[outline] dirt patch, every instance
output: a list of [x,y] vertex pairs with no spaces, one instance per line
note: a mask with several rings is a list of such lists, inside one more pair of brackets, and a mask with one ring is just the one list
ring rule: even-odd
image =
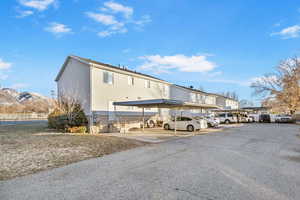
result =
[[48,130],[45,123],[29,125],[3,126],[0,127],[0,180],[5,180],[24,175],[33,173],[47,169],[61,166],[78,161],[96,157],[100,157],[104,155],[145,145],[147,143],[129,139],[96,135],[72,135],[59,133]]

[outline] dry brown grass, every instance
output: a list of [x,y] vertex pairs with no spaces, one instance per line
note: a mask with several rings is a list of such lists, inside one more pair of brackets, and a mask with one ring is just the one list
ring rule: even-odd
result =
[[47,128],[45,123],[40,124],[28,125],[0,126],[0,180],[4,180],[41,171],[47,169],[61,166],[78,161],[101,156],[128,149],[140,146],[147,144],[145,143],[122,138],[104,136],[94,135],[73,135],[54,132],[48,129]]

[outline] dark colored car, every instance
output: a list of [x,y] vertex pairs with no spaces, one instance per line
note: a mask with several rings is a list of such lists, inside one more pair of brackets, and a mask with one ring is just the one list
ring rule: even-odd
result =
[[264,123],[271,123],[271,118],[269,114],[261,114],[259,117],[259,122]]

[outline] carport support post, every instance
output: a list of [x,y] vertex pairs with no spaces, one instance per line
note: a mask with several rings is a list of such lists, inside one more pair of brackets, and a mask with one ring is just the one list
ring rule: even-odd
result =
[[174,133],[176,137],[177,133],[177,126],[176,128],[177,122],[176,124],[177,120],[177,109],[175,109],[175,113],[174,126]]
[[144,110],[145,108],[143,106],[142,110],[143,120],[143,128],[142,126],[143,129],[142,130],[144,134],[145,121],[145,115]]

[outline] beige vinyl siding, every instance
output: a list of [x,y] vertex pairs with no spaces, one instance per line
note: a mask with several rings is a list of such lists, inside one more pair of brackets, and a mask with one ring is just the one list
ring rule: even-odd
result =
[[64,96],[71,97],[77,100],[81,103],[84,110],[87,115],[91,114],[90,113],[90,69],[88,65],[78,61],[78,60],[71,58],[70,58],[66,65],[64,70],[62,74],[57,82],[58,92],[58,97]]
[[[161,88],[161,84],[167,85],[163,87],[168,87],[168,85],[158,81],[152,80],[142,77],[120,73],[113,71],[113,84],[107,84],[103,83],[103,71],[108,71],[97,67],[92,67],[91,70],[92,78],[91,76],[92,84],[92,111],[105,111],[110,110],[112,102],[119,101],[142,100],[163,98],[164,94],[163,90]],[[136,109],[124,107],[117,107],[117,111],[137,111]],[[129,83],[129,76],[134,77],[134,85],[127,84]],[[145,81],[150,81],[150,88],[145,88]],[[157,109],[151,109],[150,112],[157,112]]]

